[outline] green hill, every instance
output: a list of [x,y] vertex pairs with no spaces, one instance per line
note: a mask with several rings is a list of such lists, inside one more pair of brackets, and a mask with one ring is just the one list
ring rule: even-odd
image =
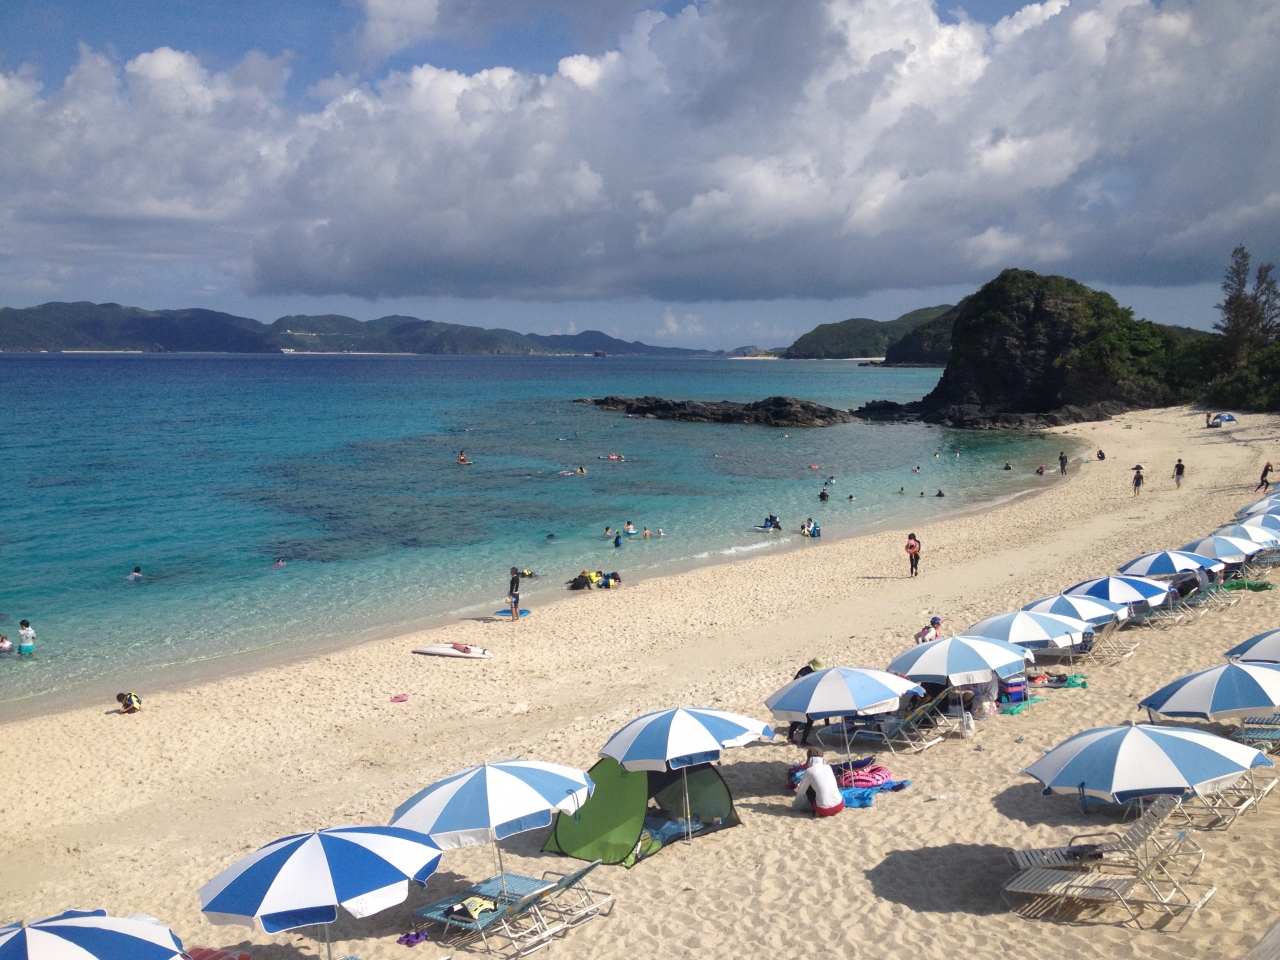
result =
[[813,330],[797,339],[786,351],[784,356],[789,359],[842,359],[885,356],[889,347],[899,339],[919,326],[937,318],[951,309],[951,304],[913,310],[891,321],[877,321],[866,318],[853,318],[837,323],[819,325]]

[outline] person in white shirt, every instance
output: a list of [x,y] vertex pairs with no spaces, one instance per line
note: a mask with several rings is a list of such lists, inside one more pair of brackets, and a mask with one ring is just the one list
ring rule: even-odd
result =
[[825,763],[822,751],[816,748],[810,748],[807,753],[809,763],[798,784],[793,809],[813,811],[815,817],[833,816],[843,810],[844,804],[832,768]]

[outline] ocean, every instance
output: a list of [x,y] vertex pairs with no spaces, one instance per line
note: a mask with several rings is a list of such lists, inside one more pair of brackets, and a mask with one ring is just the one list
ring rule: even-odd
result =
[[[0,632],[15,640],[19,618],[29,618],[38,635],[35,661],[0,658],[0,704],[113,684],[142,688],[150,670],[214,663],[259,650],[299,652],[361,639],[437,617],[489,613],[501,607],[511,565],[539,574],[525,585],[524,605],[535,610],[582,568],[617,570],[625,579],[797,543],[800,521],[813,516],[827,537],[852,535],[884,523],[922,523],[945,512],[995,501],[1052,480],[1033,475],[1036,465],[1054,465],[1059,441],[1023,434],[951,431],[919,425],[851,425],[805,430],[644,420],[570,401],[609,394],[746,401],[783,393],[846,409],[871,399],[912,400],[932,389],[940,370],[861,367],[854,361],[738,361],[653,358],[485,357],[312,355],[0,355],[0,463]],[[601,534],[629,520],[665,536],[626,538],[618,549]],[[784,520],[786,535],[762,534],[753,528],[770,512]],[[829,503],[817,501],[824,479],[834,475]],[[463,448],[475,465],[455,464]],[[125,580],[136,565],[146,577]]]

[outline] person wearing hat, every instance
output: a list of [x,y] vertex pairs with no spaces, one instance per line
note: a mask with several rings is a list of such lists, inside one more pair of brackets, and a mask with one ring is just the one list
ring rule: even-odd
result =
[[940,635],[940,628],[943,622],[942,618],[934,615],[930,620],[929,624],[918,632],[916,636],[917,643],[923,643],[932,641],[938,639]]
[[[787,736],[789,742],[795,743],[795,735],[797,728],[804,726],[801,744],[807,746],[813,723],[812,718],[804,722],[794,721],[790,723]],[[825,661],[820,658],[816,657],[798,670],[793,678],[794,681],[818,671],[826,669]]]

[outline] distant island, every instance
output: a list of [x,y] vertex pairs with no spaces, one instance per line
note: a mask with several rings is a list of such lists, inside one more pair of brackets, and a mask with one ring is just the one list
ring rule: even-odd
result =
[[788,359],[849,359],[886,357],[889,350],[906,336],[918,328],[938,319],[953,309],[951,305],[946,304],[911,311],[891,321],[878,321],[866,318],[852,318],[836,323],[822,324],[799,338],[781,354]]
[[716,351],[647,345],[639,341],[628,342],[593,330],[561,335],[522,334],[508,329],[490,329],[394,315],[366,321],[340,315],[299,315],[282,317],[268,325],[254,319],[204,309],[148,310],[111,303],[54,302],[27,308],[0,308],[0,351],[204,352],[231,353],[342,353],[468,355],[576,355],[703,357],[731,358],[773,355],[755,346]]

